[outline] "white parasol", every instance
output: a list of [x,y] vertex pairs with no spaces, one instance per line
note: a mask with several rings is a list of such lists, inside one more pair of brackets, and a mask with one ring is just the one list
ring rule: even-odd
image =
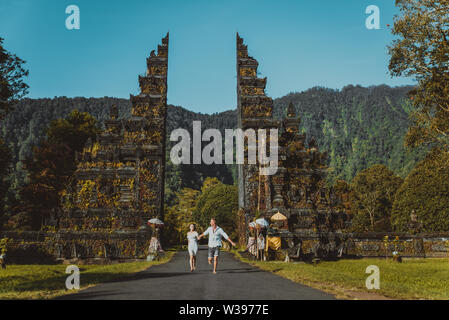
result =
[[164,225],[164,222],[157,218],[153,218],[153,219],[148,220],[148,224],[157,225],[155,226],[160,226]]
[[255,221],[256,223],[257,224],[263,228],[265,228],[269,226],[268,220],[267,222],[264,218],[260,218]]

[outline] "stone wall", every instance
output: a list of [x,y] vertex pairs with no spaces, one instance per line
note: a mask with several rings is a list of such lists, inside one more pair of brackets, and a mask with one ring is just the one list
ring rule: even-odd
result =
[[10,263],[48,263],[66,260],[102,260],[106,261],[132,259],[143,259],[147,257],[151,236],[151,230],[145,229],[138,231],[92,232],[76,232],[72,231],[62,232],[44,232],[34,231],[20,232],[8,231],[0,232],[0,239],[5,238],[9,239],[7,247],[7,258]]
[[413,235],[404,233],[308,233],[281,231],[270,231],[269,236],[280,236],[282,241],[281,249],[276,254],[272,254],[272,258],[283,259],[288,254],[291,259],[305,260],[315,258],[322,258],[326,259],[360,257],[391,257],[393,252],[396,251],[403,257],[449,257],[449,233],[422,233]]

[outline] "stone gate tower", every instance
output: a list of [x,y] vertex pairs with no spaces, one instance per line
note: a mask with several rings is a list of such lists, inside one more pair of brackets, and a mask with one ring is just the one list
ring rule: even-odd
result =
[[[248,55],[248,51],[247,46],[243,43],[243,39],[237,34],[237,41],[236,45],[237,49],[237,100],[238,128],[244,130],[253,129],[256,133],[258,129],[277,129],[280,125],[280,121],[273,119],[273,100],[265,94],[265,90],[267,78],[260,78],[257,76],[258,64],[257,60]],[[264,209],[268,203],[266,200],[271,204],[271,191],[265,188],[259,189],[261,183],[265,186],[269,186],[265,183],[268,178],[259,176],[259,164],[247,164],[247,154],[245,151],[245,164],[238,164],[238,171],[239,201],[239,208],[245,208],[252,211]],[[261,208],[259,199],[263,204]],[[261,192],[265,196],[260,197]]]
[[260,175],[261,165],[257,163],[252,165],[247,162],[247,151],[245,155],[245,163],[238,166],[239,208],[239,225],[240,243],[244,244],[246,240],[248,222],[258,214],[269,218],[275,213],[280,212],[288,218],[289,231],[283,235],[289,237],[299,237],[303,239],[319,232],[327,232],[341,228],[341,214],[333,209],[334,198],[331,191],[327,189],[325,180],[327,155],[319,151],[315,141],[311,138],[307,143],[305,134],[299,131],[300,118],[296,114],[295,106],[290,102],[283,119],[276,119],[273,115],[273,100],[265,94],[265,90],[267,79],[258,77],[258,64],[257,60],[248,55],[248,50],[241,37],[237,34],[236,40],[237,58],[237,97],[238,127],[243,130],[250,129],[278,129],[278,170],[274,175],[266,176]]
[[145,74],[138,77],[141,94],[130,97],[132,105],[132,116],[127,119],[118,119],[117,108],[111,107],[110,119],[105,122],[105,130],[97,136],[96,141],[88,141],[83,152],[78,156],[79,162],[75,175],[76,184],[69,194],[64,216],[60,220],[60,230],[95,231],[127,231],[137,230],[143,226],[149,218],[155,217],[162,218],[164,197],[165,145],[165,135],[167,104],[167,79],[169,35],[167,34],[158,47],[157,53],[153,50],[147,60],[147,69]]

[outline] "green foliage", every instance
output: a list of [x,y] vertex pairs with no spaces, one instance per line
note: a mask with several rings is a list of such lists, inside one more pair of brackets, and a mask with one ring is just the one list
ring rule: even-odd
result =
[[333,186],[334,195],[336,196],[339,201],[337,202],[336,209],[338,209],[345,210],[347,214],[351,214],[351,201],[354,197],[354,192],[346,181],[342,180],[337,180]]
[[397,37],[389,48],[391,57],[389,66],[390,72],[393,76],[412,76],[418,81],[418,85],[410,94],[415,109],[412,114],[413,124],[408,131],[405,142],[409,146],[416,146],[431,143],[449,151],[449,7],[449,0],[396,0],[396,5],[402,14],[396,18],[392,32]]
[[[14,194],[22,187],[25,182],[27,174],[22,168],[21,161],[32,156],[34,146],[38,145],[46,137],[48,128],[53,120],[69,117],[71,111],[77,109],[79,113],[88,112],[101,123],[108,118],[111,105],[117,106],[119,113],[119,118],[125,118],[130,116],[131,106],[129,100],[108,97],[100,98],[84,98],[80,97],[74,98],[58,97],[53,99],[24,99],[19,102],[13,112],[9,113],[0,129],[0,135],[4,135],[7,144],[11,150],[13,169],[9,176],[11,183],[10,194]],[[235,166],[231,165],[184,165],[174,166],[167,160],[165,199],[168,206],[175,205],[176,192],[180,192],[184,188],[200,189],[206,177],[218,177],[222,183],[234,184]],[[169,105],[167,119],[167,159],[169,159],[170,146],[174,143],[169,141],[169,133],[176,128],[182,128],[192,131],[192,120],[201,120],[203,129],[212,128],[218,128],[224,132],[224,128],[234,128],[236,124],[236,111],[229,111],[211,115],[196,113],[177,106]],[[57,137],[62,135],[56,134],[50,134]],[[57,125],[62,122],[56,121]],[[65,120],[62,124],[66,124]]]
[[[9,265],[7,269],[0,272],[0,299],[47,299],[78,292],[78,289],[68,292],[64,285],[66,279],[68,275],[65,272],[67,266],[59,264],[55,265],[35,265]],[[97,284],[115,280],[122,280],[148,268],[155,265],[159,265],[168,262],[172,257],[174,252],[169,252],[160,260],[149,262],[132,262],[103,265],[79,265],[82,274],[80,284],[81,290]]]
[[[28,93],[28,85],[23,82],[23,78],[28,76],[28,71],[23,68],[24,61],[6,50],[3,45],[3,38],[0,37],[0,120],[1,122],[11,109],[12,104],[24,96]],[[10,183],[6,179],[10,171],[12,156],[11,151],[6,142],[1,138],[2,134],[0,131],[0,230],[4,221],[4,203]]]
[[6,50],[3,46],[3,38],[0,37],[0,120],[10,111],[12,103],[20,99],[28,93],[28,85],[23,82],[24,77],[28,76],[28,71],[23,68],[24,61]]
[[413,169],[400,188],[396,195],[393,207],[391,221],[393,228],[398,231],[407,231],[411,221],[410,217],[412,210],[414,210],[418,220],[422,225],[422,231],[432,232],[433,231],[449,231],[449,158],[448,154],[437,149],[430,152],[428,156]]
[[7,175],[10,170],[11,154],[10,150],[6,145],[4,141],[0,137],[0,230],[3,223],[3,219],[4,211],[3,213],[4,203],[9,184],[6,180]]
[[172,245],[176,244],[185,243],[187,233],[189,230],[189,225],[194,222],[193,214],[200,191],[188,188],[184,188],[177,194],[177,200],[176,204],[170,207],[166,208],[164,219],[165,220],[164,237],[164,242]]
[[64,144],[74,151],[81,152],[88,138],[94,139],[101,131],[97,124],[97,120],[87,112],[81,112],[75,109],[65,119],[58,119],[51,121],[48,130],[47,129],[48,142],[52,144]]
[[182,188],[182,182],[180,166],[175,165],[171,162],[170,157],[166,153],[165,177],[164,193],[165,201],[165,206],[168,207],[174,206],[176,204],[177,194]]
[[194,220],[198,222],[200,226],[203,230],[209,227],[211,218],[216,218],[217,224],[225,230],[231,238],[235,238],[237,234],[237,225],[236,225],[238,206],[238,189],[236,186],[223,184],[219,182],[207,179],[201,194],[198,198],[197,204],[194,213]]
[[4,238],[0,239],[0,254],[4,255],[5,254],[7,253],[8,249],[8,245],[9,239],[7,238]]
[[10,169],[11,153],[4,140],[0,138],[0,179],[4,178]]
[[28,172],[28,182],[20,190],[21,203],[15,208],[15,212],[20,214],[21,219],[12,219],[13,224],[11,228],[16,229],[28,226],[34,230],[39,229],[47,216],[48,218],[52,211],[58,210],[61,206],[61,194],[70,182],[76,168],[75,157],[75,151],[81,151],[85,143],[88,138],[94,138],[99,131],[96,120],[91,115],[86,112],[81,113],[77,110],[73,110],[66,119],[58,119],[51,122],[48,130],[48,140],[42,142],[40,146],[34,148],[33,156],[23,161]]
[[389,169],[383,165],[375,165],[362,171],[355,177],[351,183],[351,189],[354,191],[351,199],[351,210],[353,215],[352,226],[355,231],[388,231],[391,229],[390,222],[391,211],[395,194],[403,182],[402,178],[398,177]]
[[449,299],[449,271],[447,259],[435,259],[431,258],[407,260],[403,263],[396,263],[390,260],[374,258],[365,258],[363,259],[342,259],[338,261],[323,261],[316,265],[304,263],[265,262],[243,259],[241,260],[296,282],[330,292],[347,299],[349,295],[357,299],[362,298],[353,291],[373,293],[373,290],[367,289],[365,283],[367,276],[364,272],[369,265],[375,265],[380,268],[381,276],[381,284],[380,289],[376,290],[376,294],[384,295],[391,298],[404,299]]
[[215,177],[208,177],[203,183],[203,187],[202,185],[201,190],[202,194],[204,194],[213,188],[220,185],[222,183]]
[[[55,144],[51,144],[47,142],[43,142],[40,147],[35,147],[34,157],[25,161],[25,166],[29,174],[28,176],[29,182],[20,190],[21,204],[15,208],[15,211],[24,215],[29,214],[31,222],[31,229],[36,230],[40,229],[44,218],[48,217],[52,211],[60,207],[61,191],[64,190],[76,167],[72,150],[65,145]],[[22,227],[21,225],[15,225],[15,229]],[[30,220],[26,219],[22,221],[26,223]]]
[[409,86],[391,88],[385,85],[366,87],[348,85],[341,90],[336,90],[324,88],[313,88],[300,93],[291,93],[274,101],[275,108],[274,112],[276,117],[283,117],[290,100],[294,105],[297,113],[301,118],[300,130],[307,134],[308,139],[315,138],[320,150],[328,152],[328,160],[329,170],[328,179],[331,185],[337,180],[351,181],[357,173],[376,164],[384,164],[400,176],[404,178],[417,163],[424,158],[427,149],[422,147],[411,152],[405,148],[403,143],[405,135],[410,124],[409,113],[412,108],[407,93],[413,88]]
[[194,223],[199,233],[203,232],[210,224],[210,219],[214,216],[217,220],[217,224],[223,228],[232,237],[236,237],[236,221],[238,206],[238,192],[236,186],[223,184],[216,178],[209,177],[206,178],[200,191],[189,188],[183,188],[180,192],[176,193],[177,199],[174,205],[166,208],[164,219],[165,221],[164,240],[171,245],[178,244],[184,244],[186,241],[186,235],[189,230],[189,224]]
[[[288,104],[291,100],[295,105],[297,114],[302,117],[301,130],[307,132],[308,138],[314,137],[321,151],[328,151],[330,168],[329,179],[332,183],[338,179],[349,181],[360,171],[377,163],[385,164],[403,178],[425,156],[426,148],[408,152],[402,142],[409,125],[408,112],[412,109],[410,101],[406,96],[411,87],[402,87],[392,88],[383,85],[366,88],[358,86],[348,86],[341,90],[315,88],[299,93],[292,93],[274,101],[274,113],[276,117],[284,116]],[[9,176],[11,187],[9,193],[13,195],[23,186],[27,175],[19,161],[31,157],[33,149],[45,136],[51,121],[60,118],[66,118],[72,110],[76,109],[82,112],[88,112],[100,122],[109,118],[109,110],[112,105],[116,105],[119,111],[119,118],[129,117],[131,108],[129,100],[105,97],[101,98],[73,98],[60,97],[52,99],[23,99],[7,117],[1,129],[11,153],[13,169]],[[176,201],[176,193],[185,188],[200,190],[206,177],[217,177],[224,184],[236,184],[236,165],[183,165],[175,166],[167,161],[165,199],[167,206],[173,206]],[[237,118],[235,110],[210,115],[192,112],[180,107],[169,105],[167,117],[167,140],[171,131],[176,128],[183,128],[192,131],[192,120],[201,120],[202,129],[217,128],[223,133],[225,128],[236,128]],[[169,154],[173,142],[167,141],[167,155]]]

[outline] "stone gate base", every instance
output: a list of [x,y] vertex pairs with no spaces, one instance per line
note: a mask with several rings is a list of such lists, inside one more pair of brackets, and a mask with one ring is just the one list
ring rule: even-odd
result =
[[413,235],[405,233],[310,233],[305,232],[270,231],[267,236],[281,238],[281,247],[278,251],[269,250],[269,255],[270,259],[285,260],[288,255],[288,260],[311,260],[315,258],[324,259],[353,258],[362,257],[391,257],[396,250],[401,257],[449,257],[449,233],[422,233]]
[[0,239],[5,238],[9,239],[8,244],[7,259],[9,263],[54,263],[66,261],[74,262],[78,261],[89,263],[104,263],[122,261],[143,260],[147,257],[151,236],[151,231],[147,230],[140,231],[93,232],[37,232],[33,231],[23,232],[11,232],[13,231],[0,232]]

